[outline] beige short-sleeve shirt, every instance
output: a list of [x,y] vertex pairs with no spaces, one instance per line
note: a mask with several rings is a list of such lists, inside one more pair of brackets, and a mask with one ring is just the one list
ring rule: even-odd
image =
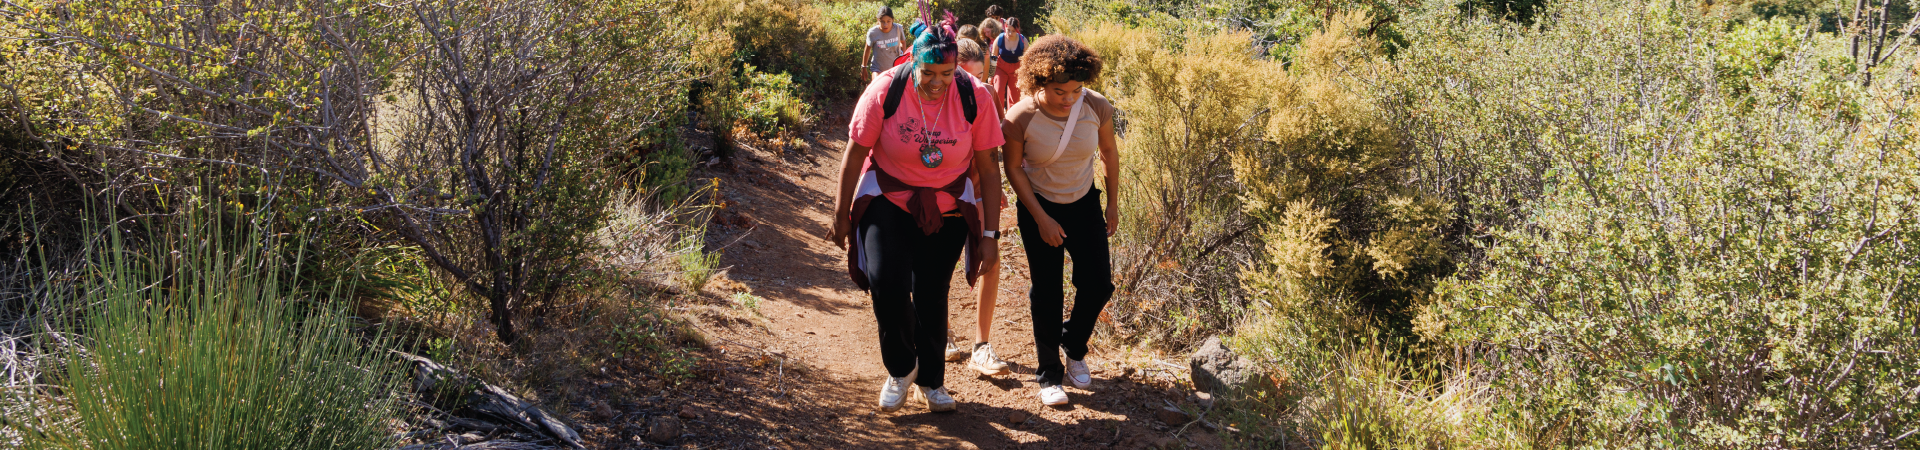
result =
[[[1084,98],[1079,107],[1083,109],[1064,153],[1055,158],[1061,134],[1065,131],[1066,116],[1051,116],[1034,104],[1035,96],[1027,96],[1006,111],[1008,135],[1024,136],[1024,161],[1022,167],[1034,192],[1051,202],[1063,204],[1079,200],[1091,190],[1100,156],[1099,145],[1100,131],[1103,126],[1111,124],[1113,113],[1111,105],[1103,96],[1089,89],[1083,94]],[[1050,158],[1055,160],[1043,166],[1038,166]]]

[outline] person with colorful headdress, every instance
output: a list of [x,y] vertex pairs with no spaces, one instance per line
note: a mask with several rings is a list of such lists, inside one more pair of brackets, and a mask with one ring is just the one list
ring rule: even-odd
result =
[[876,74],[857,102],[850,125],[836,199],[831,239],[847,251],[849,273],[856,285],[869,292],[878,326],[881,358],[886,373],[877,404],[882,411],[898,411],[910,394],[923,399],[931,411],[954,411],[958,406],[944,385],[948,314],[947,297],[954,266],[964,256],[969,284],[983,271],[998,271],[998,232],[985,224],[999,224],[998,209],[982,206],[999,204],[999,188],[976,188],[973,178],[982,186],[1000,186],[999,171],[992,154],[1005,140],[986,87],[959,68],[953,14],[936,23],[925,0],[918,3],[922,26],[913,27],[912,61]]

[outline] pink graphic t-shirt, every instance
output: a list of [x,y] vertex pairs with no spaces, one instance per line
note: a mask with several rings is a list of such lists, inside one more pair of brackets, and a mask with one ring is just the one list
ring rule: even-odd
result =
[[[951,184],[956,177],[966,176],[971,166],[974,151],[992,149],[1004,144],[1000,123],[987,88],[979,82],[972,82],[977,111],[974,123],[967,122],[957,95],[958,84],[964,75],[957,72],[952,85],[938,106],[926,105],[912,86],[905,89],[893,117],[884,119],[884,99],[895,72],[890,70],[876,75],[857,103],[850,126],[850,139],[859,144],[873,148],[873,160],[887,173],[909,185],[938,188]],[[886,193],[887,199],[905,211],[912,191]],[[944,192],[939,192],[937,199],[942,212],[956,210],[956,199]],[[922,146],[928,142],[940,151],[923,155]]]

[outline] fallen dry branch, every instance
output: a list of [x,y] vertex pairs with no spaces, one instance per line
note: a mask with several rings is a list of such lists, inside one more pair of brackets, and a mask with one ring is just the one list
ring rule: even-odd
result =
[[[507,421],[512,425],[552,438],[574,448],[585,448],[580,442],[580,435],[558,419],[535,404],[520,398],[497,386],[489,384],[423,357],[402,352],[392,352],[414,364],[415,392],[432,403],[454,413],[477,413],[483,417],[463,417],[467,419],[489,418]],[[519,447],[483,447],[488,448],[523,448]],[[462,448],[484,448],[466,446]]]

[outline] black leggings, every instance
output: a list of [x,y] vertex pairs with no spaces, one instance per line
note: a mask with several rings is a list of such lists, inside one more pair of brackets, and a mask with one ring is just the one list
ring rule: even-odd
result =
[[874,312],[877,319],[883,364],[891,376],[904,377],[915,369],[916,360],[920,370],[915,384],[930,388],[943,387],[948,313],[948,291],[955,267],[969,234],[964,220],[957,217],[946,217],[940,231],[932,235],[924,234],[909,213],[884,198],[875,198],[866,209],[860,222],[862,243]]
[[[1066,236],[1061,247],[1051,246],[1042,239],[1035,219],[1023,205],[1016,207],[1022,243],[1027,255],[1032,284],[1030,303],[1037,354],[1037,376],[1042,387],[1060,384],[1065,371],[1057,349],[1064,349],[1070,359],[1083,360],[1088,352],[1087,344],[1099,315],[1114,291],[1104,213],[1099,198],[1102,191],[1094,188],[1080,199],[1068,204],[1054,203],[1043,198],[1035,198],[1043,211],[1060,225]],[[1064,323],[1060,321],[1064,299],[1063,277],[1066,253],[1072,253],[1074,264],[1074,284],[1076,292],[1073,309]]]

